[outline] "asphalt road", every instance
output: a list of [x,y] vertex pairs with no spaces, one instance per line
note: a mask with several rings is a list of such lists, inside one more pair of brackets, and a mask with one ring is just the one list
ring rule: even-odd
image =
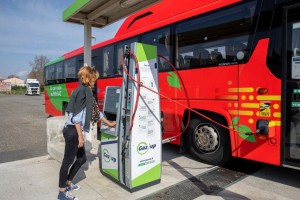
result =
[[40,156],[47,155],[47,144],[46,121],[48,115],[46,115],[44,107],[44,95],[38,96],[14,95],[6,95],[0,94],[0,163],[24,159]]

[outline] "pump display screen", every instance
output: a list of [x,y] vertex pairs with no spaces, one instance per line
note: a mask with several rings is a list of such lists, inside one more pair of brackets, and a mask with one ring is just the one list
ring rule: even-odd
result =
[[118,110],[119,102],[120,91],[120,87],[107,87],[106,92],[106,99],[110,99],[107,101],[105,101],[104,109],[104,113],[112,114],[116,115]]

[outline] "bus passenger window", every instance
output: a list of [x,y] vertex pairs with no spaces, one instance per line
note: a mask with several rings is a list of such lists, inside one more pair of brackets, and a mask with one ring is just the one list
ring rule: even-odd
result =
[[63,62],[60,62],[56,64],[56,83],[63,83],[65,81],[63,71]]
[[[250,2],[242,5],[238,5],[234,7],[225,10],[221,10],[218,14],[214,14],[202,16],[178,23],[175,28],[177,32],[175,36],[176,40],[177,53],[176,58],[179,59],[183,57],[184,62],[176,64],[181,68],[199,68],[213,66],[224,66],[238,63],[237,62],[236,55],[239,51],[245,51],[247,48],[249,36],[251,30],[254,12],[250,12],[255,10],[255,2]],[[244,62],[246,62],[250,55],[246,55]]]
[[124,47],[126,46],[130,47],[132,43],[137,42],[138,40],[136,36],[135,38],[134,38],[127,40],[119,42],[118,41],[117,48],[117,64],[114,70],[114,72],[115,76],[119,76],[123,75],[122,61],[124,54]]
[[199,49],[199,50],[195,52],[195,56],[199,59],[199,64],[200,66],[207,65],[211,62],[211,55],[209,51],[203,48],[204,49]]
[[184,67],[184,59],[182,55],[180,54],[176,57],[178,57],[176,60],[176,64],[177,62],[176,67],[179,68],[177,67],[182,68]]
[[53,82],[51,77],[53,72],[54,72],[54,65],[48,65],[50,66],[46,66],[45,71],[45,85],[55,84],[53,83],[55,82]]
[[51,65],[50,72],[50,80],[53,81],[55,80],[55,65],[53,65],[52,67]]
[[[169,27],[164,29],[148,33],[144,35],[142,35],[142,43],[147,44],[153,45],[157,47],[158,61],[158,67],[159,71],[168,71],[172,70],[172,68],[169,63],[170,62],[172,62],[171,53],[171,46],[170,33],[170,29]],[[164,59],[158,56],[161,56],[165,58],[166,59]]]
[[112,45],[113,46],[105,47],[103,50],[103,70],[101,74],[100,72],[101,77],[110,77],[114,76],[114,46]]
[[50,65],[46,67],[45,78],[45,84],[47,85],[54,84],[55,82],[55,64],[51,65]]
[[220,63],[221,63],[221,62],[223,58],[221,52],[218,51],[218,49],[214,49],[211,53],[211,56],[212,64],[216,64],[216,65]]
[[235,41],[232,42],[226,46],[226,60],[229,62],[237,62],[237,58],[236,56],[239,51],[245,51],[246,47],[246,45],[240,42],[233,42]]
[[118,56],[117,63],[117,68],[113,71],[115,71],[115,75],[118,76],[122,75],[123,74],[122,61],[124,54],[124,49],[122,48],[125,48],[121,45],[118,45],[117,52],[117,58]]
[[96,68],[96,70],[98,66],[97,63],[97,56],[93,56],[92,59],[92,67]]
[[64,65],[65,75],[64,73],[65,80],[66,82],[77,81],[76,70],[76,58],[74,57],[75,58],[71,58],[67,60],[65,60]]

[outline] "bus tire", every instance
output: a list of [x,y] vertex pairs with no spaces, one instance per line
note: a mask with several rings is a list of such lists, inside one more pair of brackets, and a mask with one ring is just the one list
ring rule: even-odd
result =
[[[204,118],[193,118],[190,122],[186,137],[187,144],[187,148],[191,154],[199,160],[209,164],[216,165],[221,165],[225,164],[230,160],[231,156],[231,151],[229,131],[226,129]],[[214,120],[224,125],[226,124],[225,120],[219,116],[214,116]]]

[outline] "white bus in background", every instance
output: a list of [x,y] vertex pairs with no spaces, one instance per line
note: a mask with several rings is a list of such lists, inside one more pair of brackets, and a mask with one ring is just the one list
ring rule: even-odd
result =
[[40,84],[38,80],[36,79],[27,79],[26,82],[26,93],[24,94],[29,95],[40,95]]

